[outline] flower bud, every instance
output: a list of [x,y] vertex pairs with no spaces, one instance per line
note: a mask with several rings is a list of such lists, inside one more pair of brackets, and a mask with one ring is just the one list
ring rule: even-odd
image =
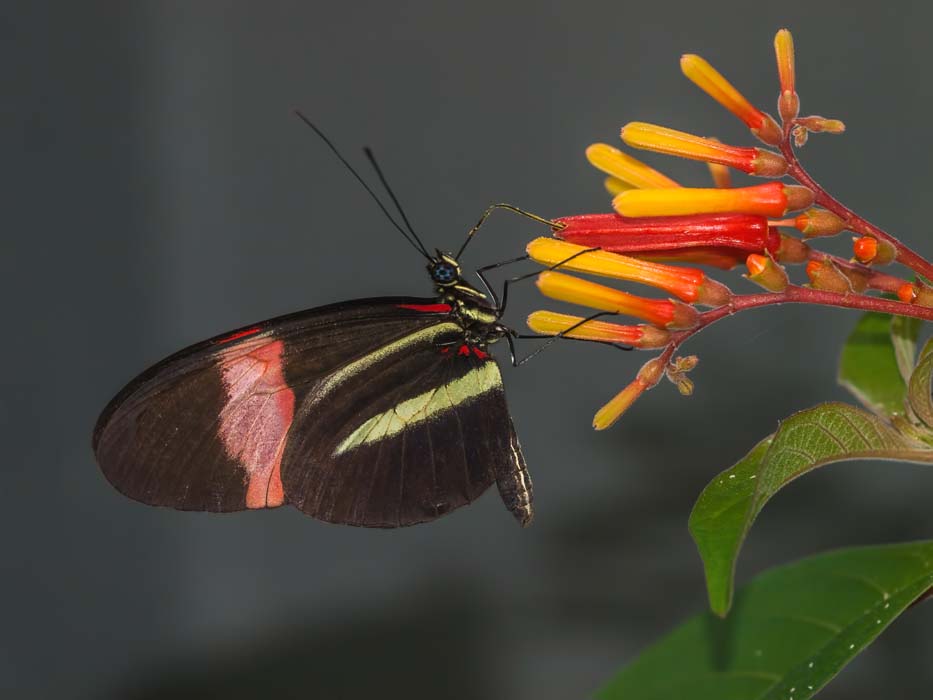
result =
[[830,259],[825,258],[821,260],[811,260],[806,267],[806,272],[814,289],[845,294],[853,291],[848,279]]
[[821,133],[839,134],[845,132],[845,126],[843,122],[837,119],[830,119],[819,116],[812,116],[798,119],[797,122],[808,131],[814,133]]
[[895,259],[896,251],[892,245],[886,241],[880,240],[870,236],[864,236],[853,239],[854,258],[863,264],[884,265],[891,263]]
[[810,238],[836,235],[845,229],[846,221],[826,209],[811,208],[797,216],[794,221],[794,226],[803,233],[805,237]]
[[749,273],[746,278],[771,292],[783,292],[789,283],[789,279],[785,269],[768,256],[753,254],[748,256],[746,263]]
[[796,238],[784,234],[780,234],[780,244],[778,248],[774,253],[775,259],[783,263],[793,263],[791,264],[803,263],[809,259],[811,249],[806,243]]

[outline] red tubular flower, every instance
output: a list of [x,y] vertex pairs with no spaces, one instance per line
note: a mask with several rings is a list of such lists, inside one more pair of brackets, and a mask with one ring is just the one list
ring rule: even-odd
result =
[[748,187],[728,189],[702,188],[683,188],[656,190],[641,189],[622,192],[613,199],[613,206],[620,215],[629,217],[671,216],[714,213],[738,213],[774,217],[784,216],[788,211],[805,208],[813,203],[814,196],[809,189],[776,181]]
[[788,166],[785,160],[780,154],[757,148],[732,146],[710,139],[652,124],[640,122],[631,122],[621,129],[621,139],[630,146],[681,157],[726,165],[747,173],[767,177],[780,177],[786,173]]
[[656,260],[705,263],[728,269],[745,260],[748,253],[777,252],[780,245],[780,235],[769,227],[766,217],[740,214],[725,214],[629,218],[613,214],[593,214],[567,217],[556,219],[565,226],[554,234],[558,238],[584,246]]

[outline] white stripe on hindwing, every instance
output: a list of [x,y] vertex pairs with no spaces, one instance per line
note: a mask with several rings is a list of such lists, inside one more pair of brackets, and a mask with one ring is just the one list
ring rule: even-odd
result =
[[[477,397],[501,386],[501,376],[495,361],[486,361],[460,377],[399,403],[395,407],[371,417],[363,423],[341,442],[334,450],[334,457],[366,444],[375,443],[400,432],[407,427],[420,422],[430,420],[433,416],[473,400]],[[457,361],[457,357],[450,360]]]

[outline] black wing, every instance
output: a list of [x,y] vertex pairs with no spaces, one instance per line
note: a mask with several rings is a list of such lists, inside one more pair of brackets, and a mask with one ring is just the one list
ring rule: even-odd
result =
[[524,526],[532,520],[531,484],[506,404],[500,372],[496,362],[481,349],[464,343],[462,329],[445,324],[415,332],[344,367],[311,388],[297,412],[282,462],[282,478],[287,499],[304,512],[325,521],[374,527],[397,527],[429,521],[476,499],[496,480],[505,503]]
[[[380,298],[338,304],[281,317],[217,337],[176,353],[139,376],[114,398],[102,414],[95,429],[93,444],[102,471],[111,483],[125,495],[145,503],[189,510],[227,511],[276,506],[294,498],[284,492],[281,474],[299,430],[307,430],[315,395],[344,368],[354,367],[414,334],[443,342],[463,333],[450,319],[449,309],[432,299]],[[397,384],[414,378],[391,373],[379,382],[387,394],[397,390]],[[500,389],[500,404],[506,420],[497,427],[517,446]],[[464,449],[452,440],[433,450],[443,461],[451,450]],[[329,405],[318,402],[320,422],[333,427]],[[474,498],[491,483],[486,480],[468,490]],[[387,524],[363,519],[356,524]],[[500,484],[515,482],[504,474]]]
[[436,308],[429,299],[383,298],[342,303],[280,317],[205,341],[176,353],[135,378],[105,408],[94,431],[93,447],[106,478],[125,495],[149,504],[189,510],[229,511],[282,503],[280,494],[262,499],[262,479],[274,485],[272,468],[292,422],[296,393],[342,366],[411,332],[443,322],[446,313],[415,310]]

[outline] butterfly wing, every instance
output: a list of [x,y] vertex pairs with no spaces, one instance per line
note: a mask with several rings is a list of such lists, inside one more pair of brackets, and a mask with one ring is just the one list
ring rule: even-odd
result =
[[[99,419],[92,444],[103,473],[118,490],[137,501],[187,510],[227,511],[276,506],[288,501],[321,520],[371,526],[393,526],[427,521],[474,499],[496,479],[506,503],[523,523],[531,519],[530,485],[505,402],[497,366],[480,352],[454,362],[442,350],[461,339],[464,331],[450,319],[449,307],[428,299],[382,298],[343,303],[285,316],[205,341],[171,356],[140,375],[113,399]],[[437,386],[451,399],[430,403],[430,420],[409,420],[404,430],[386,429],[382,440],[362,435],[365,422]],[[360,445],[334,452],[352,434]],[[468,393],[459,403],[451,390]],[[474,397],[482,397],[482,412]],[[414,410],[410,402],[399,410]]]
[[443,324],[418,331],[344,367],[312,388],[298,409],[282,462],[282,479],[287,499],[307,514],[325,521],[373,527],[398,527],[429,521],[476,499],[496,480],[505,503],[524,526],[532,519],[531,484],[506,405],[501,376],[496,362],[486,353],[463,342],[463,330]]
[[138,376],[113,399],[101,415],[94,432],[93,445],[99,465],[109,481],[125,495],[148,504],[188,510],[227,511],[279,505],[284,501],[277,469],[294,414],[295,395],[342,366],[412,332],[441,323],[447,314],[430,299],[384,298],[342,303],[284,316],[205,341],[174,354]]

